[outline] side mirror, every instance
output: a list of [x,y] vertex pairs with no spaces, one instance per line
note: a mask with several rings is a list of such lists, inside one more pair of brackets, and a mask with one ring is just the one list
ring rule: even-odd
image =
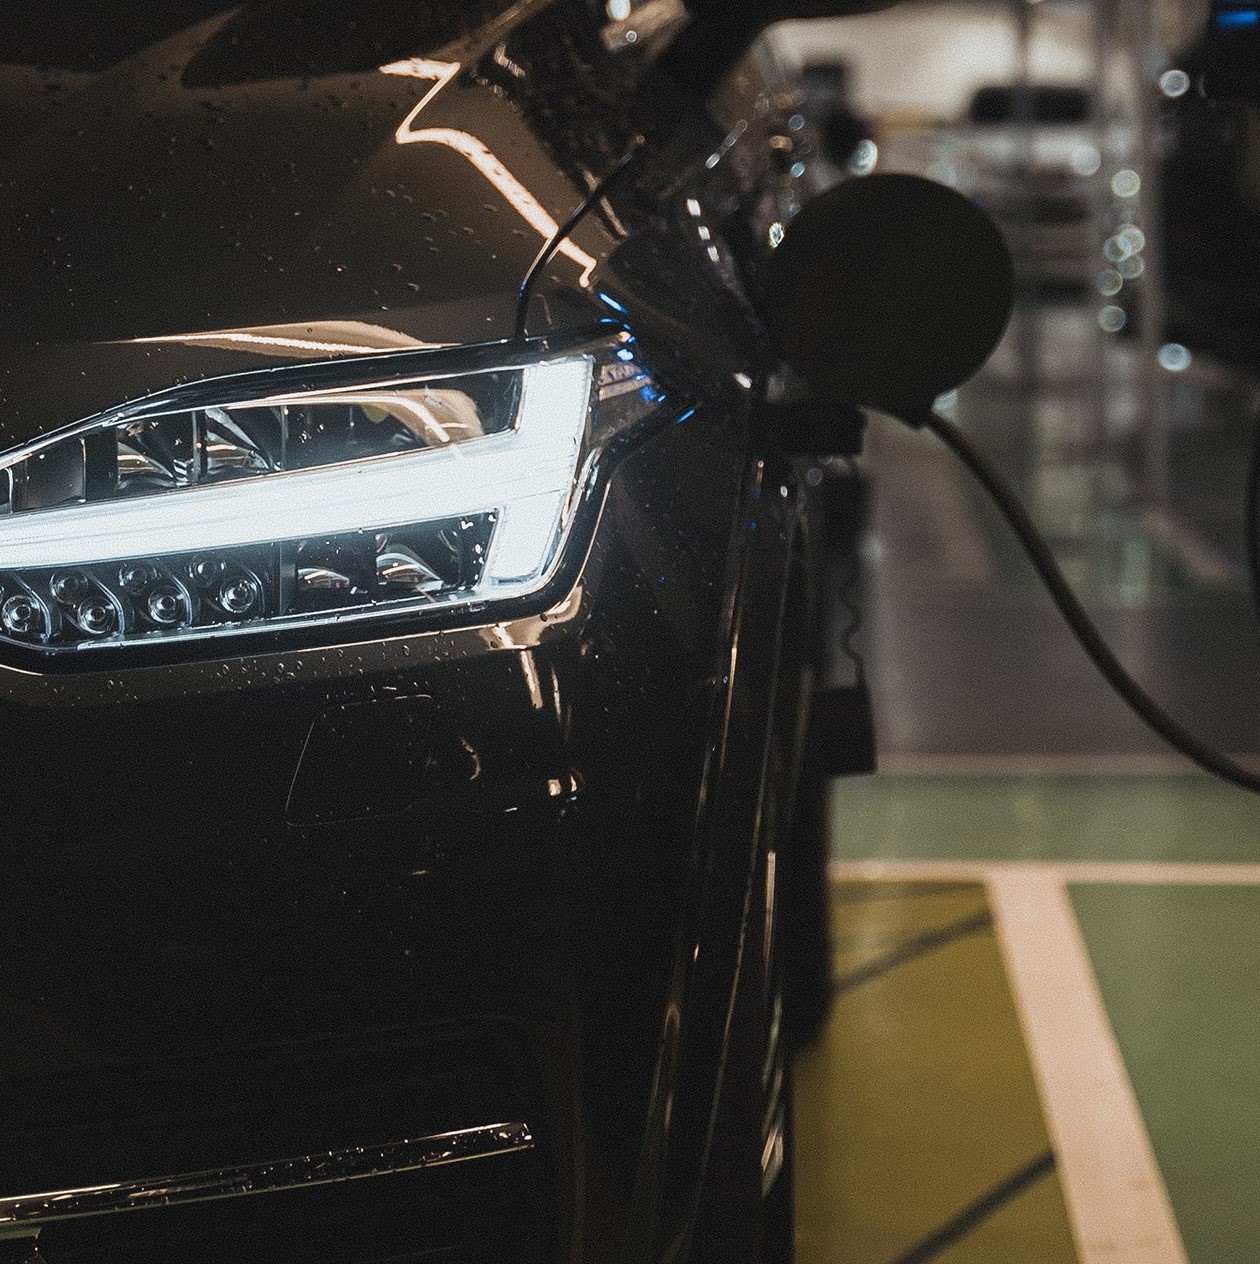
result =
[[910,419],[930,407],[935,398],[967,380],[987,359],[1009,322],[1013,298],[1013,268],[1007,245],[988,215],[962,195],[942,185],[910,175],[878,174],[842,183],[805,205],[769,258],[763,275],[765,307],[781,357],[804,378],[814,396],[829,404],[867,405]]

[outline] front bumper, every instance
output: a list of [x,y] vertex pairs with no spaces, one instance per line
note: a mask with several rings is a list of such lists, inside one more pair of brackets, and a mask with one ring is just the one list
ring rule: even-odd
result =
[[[653,1121],[663,1040],[677,1043],[679,1025],[725,1013],[724,983],[679,1014],[679,948],[695,930],[696,872],[717,871],[735,909],[749,857],[746,836],[703,855],[696,825],[725,698],[738,570],[747,547],[745,447],[738,420],[702,412],[646,442],[617,467],[578,586],[552,611],[508,624],[248,660],[87,677],[1,673],[0,719],[13,739],[6,779],[10,913],[2,927],[8,1038],[0,1037],[0,1103],[10,1124],[0,1145],[0,1259],[36,1223],[47,1264],[148,1260],[353,1260],[621,1258]],[[381,1172],[372,1156],[397,1143],[505,1125],[520,1144],[479,1162]],[[269,1169],[305,1173],[366,1161],[372,1179],[305,1180],[244,1198],[226,1196]],[[759,549],[786,558],[787,490],[755,507]],[[103,1186],[110,1192],[55,1198],[62,1211],[127,1200],[146,1214],[48,1217],[46,1196]],[[711,1062],[678,1087],[703,1120],[718,1068]],[[224,1196],[203,1200],[157,1193],[198,1185],[206,1171]],[[295,787],[315,786],[320,810],[294,814]],[[770,616],[740,651],[755,664],[757,639],[775,640]],[[383,720],[391,741],[362,741]]]

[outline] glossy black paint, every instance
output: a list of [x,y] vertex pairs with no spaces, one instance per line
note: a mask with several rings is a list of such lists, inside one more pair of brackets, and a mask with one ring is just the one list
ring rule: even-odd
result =
[[[9,259],[0,284],[0,439],[6,446],[176,382],[305,359],[438,345],[489,343],[513,337],[519,289],[540,251],[632,144],[626,110],[631,85],[620,63],[599,49],[597,27],[537,3],[514,7],[515,28],[490,25],[450,44],[371,69],[221,83],[191,73],[200,58],[230,42],[220,29],[231,8],[91,76],[5,68],[15,121],[0,144],[0,227]],[[585,266],[560,253],[571,270]]]
[[[361,68],[301,78],[232,70],[219,16],[94,74],[13,72],[4,87],[23,125],[6,133],[0,220],[9,262],[0,281],[0,445],[9,446],[136,397],[222,375],[448,345],[475,359],[624,324],[670,388],[663,423],[610,463],[558,587],[537,604],[484,625],[368,630],[172,661],[113,660],[88,672],[0,660],[5,915],[0,924],[7,1021],[0,1033],[0,1195],[201,1168],[508,1118],[527,1118],[541,1140],[538,1155],[452,1169],[436,1186],[393,1181],[399,1200],[428,1199],[412,1239],[388,1238],[383,1203],[322,1204],[312,1224],[362,1223],[360,1234],[287,1240],[268,1197],[204,1215],[152,1213],[46,1231],[45,1259],[230,1259],[248,1241],[276,1259],[356,1259],[450,1247],[461,1258],[597,1261],[683,1258],[689,1242],[738,967],[744,903],[769,799],[791,795],[766,769],[793,766],[810,652],[783,608],[803,600],[801,496],[757,409],[771,352],[747,290],[769,222],[792,211],[792,181],[766,174],[767,116],[747,69],[708,110],[674,114],[669,142],[643,149],[635,139],[655,106],[634,89],[647,68],[601,43],[602,6],[526,4],[417,57],[462,66],[415,115],[436,80]],[[497,1187],[503,1210],[479,1214]]]

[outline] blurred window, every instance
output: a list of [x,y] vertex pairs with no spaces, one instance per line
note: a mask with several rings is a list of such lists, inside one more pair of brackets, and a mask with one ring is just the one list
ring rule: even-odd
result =
[[991,85],[979,89],[971,99],[968,114],[971,123],[982,126],[1010,124],[1025,116],[1035,124],[1078,125],[1089,122],[1092,114],[1092,100],[1088,90],[1076,87],[1049,85],[1034,85],[1024,90],[1008,85]]

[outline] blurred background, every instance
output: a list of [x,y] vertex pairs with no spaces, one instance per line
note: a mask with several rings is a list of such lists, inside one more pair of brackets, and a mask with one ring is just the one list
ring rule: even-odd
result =
[[[1255,1174],[1260,1166],[1260,947],[1260,800],[1200,773],[1145,728],[1107,686],[1067,631],[1006,527],[967,473],[933,437],[874,417],[861,459],[819,461],[810,479],[846,489],[859,539],[856,562],[835,561],[833,685],[864,676],[871,689],[880,771],[832,784],[834,1010],[827,1031],[797,1066],[798,1249],[801,1261],[1227,1263],[1260,1260]],[[908,171],[952,185],[991,211],[1015,255],[1018,303],[1004,342],[978,377],[938,402],[1012,482],[1106,639],[1145,688],[1195,734],[1254,768],[1260,758],[1260,634],[1254,590],[1260,351],[1260,110],[1211,100],[1202,90],[1208,4],[1154,0],[903,4],[881,13],[778,27],[771,46],[813,132],[818,183]],[[1231,23],[1257,25],[1260,13],[1237,0]]]
[[[1210,103],[1199,90],[1206,6],[1158,0],[1014,0],[998,3],[905,4],[869,16],[788,24],[775,31],[775,52],[801,83],[824,155],[822,180],[908,170],[954,186],[987,207],[1003,228],[1016,260],[1019,302],[1007,339],[983,375],[940,404],[998,460],[1131,670],[1198,732],[1234,752],[1256,751],[1256,625],[1249,593],[1245,497],[1260,393],[1260,113]],[[885,769],[934,757],[1165,757],[1165,748],[1112,698],[1042,600],[1007,533],[963,473],[931,442],[883,424],[872,429],[868,453],[872,514],[865,550],[864,636]]]

